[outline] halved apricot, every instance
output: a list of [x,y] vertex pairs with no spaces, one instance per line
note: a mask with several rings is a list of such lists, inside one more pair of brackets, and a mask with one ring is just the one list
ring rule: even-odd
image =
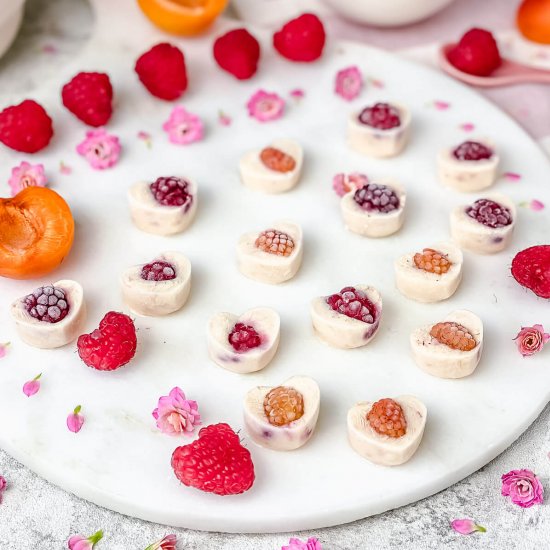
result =
[[57,192],[44,187],[27,187],[11,198],[0,198],[0,276],[18,279],[24,279],[42,276],[57,268],[70,251],[74,237],[74,221],[68,204]]
[[518,10],[517,15],[517,25],[522,35],[529,40],[541,44],[550,44],[550,0],[524,0]]

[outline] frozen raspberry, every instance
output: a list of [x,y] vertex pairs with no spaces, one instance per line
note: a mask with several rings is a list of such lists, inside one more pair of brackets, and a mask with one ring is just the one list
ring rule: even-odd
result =
[[400,205],[399,199],[395,192],[391,187],[374,183],[370,183],[355,191],[354,200],[360,207],[368,212],[374,211],[382,213],[388,213],[398,209]]
[[475,161],[488,159],[493,156],[493,151],[488,147],[481,143],[474,141],[465,141],[453,150],[453,155],[457,160]]
[[228,341],[236,352],[246,352],[261,345],[262,341],[258,332],[251,326],[240,322],[235,324],[231,332],[228,336]]
[[238,79],[243,80],[251,78],[256,72],[258,63],[260,56],[260,46],[256,38],[245,29],[243,28],[233,30],[217,38],[214,43],[213,50],[214,58],[220,67],[234,76]]
[[176,271],[173,264],[163,261],[155,261],[143,266],[141,272],[141,278],[147,281],[166,281],[176,279]]
[[340,292],[327,297],[326,301],[332,310],[357,320],[370,324],[374,323],[376,316],[376,307],[368,298],[366,294],[362,290],[351,287],[345,287]]
[[104,73],[90,72],[80,72],[69,82],[62,87],[62,99],[63,105],[79,119],[90,126],[97,127],[107,124],[112,114],[112,109],[113,89],[108,75]]
[[89,334],[83,334],[78,338],[77,345],[79,355],[87,366],[104,371],[112,371],[128,363],[135,355],[137,343],[136,331],[132,319],[126,315],[118,312],[111,311],[107,313],[101,321],[98,328]]
[[177,177],[160,177],[150,185],[151,192],[152,192],[156,201],[163,206],[173,206],[184,207],[185,213],[190,208],[193,198],[189,190],[189,184],[187,181]]
[[65,293],[61,288],[52,286],[44,286],[36,289],[31,294],[27,295],[24,299],[25,308],[29,315],[37,320],[52,323],[56,323],[64,319],[69,312],[70,308]]
[[447,53],[447,57],[450,63],[458,69],[469,74],[480,76],[488,76],[501,65],[502,62],[497,44],[493,36],[489,31],[477,28],[473,28],[464,34],[457,45]]
[[427,272],[438,274],[444,274],[448,272],[452,264],[448,259],[447,255],[429,248],[424,248],[422,253],[416,253],[414,256],[414,262],[417,268],[421,269]]
[[476,347],[476,342],[473,336],[467,328],[455,322],[443,322],[433,325],[429,334],[439,342],[453,349],[463,351],[470,351]]
[[314,14],[306,13],[288,22],[278,31],[273,36],[273,44],[276,50],[284,57],[292,61],[303,62],[311,62],[317,59],[321,56],[324,46],[326,38],[324,27],[320,19]]
[[156,45],[139,57],[135,66],[135,70],[140,80],[146,88],[153,96],[169,101],[179,98],[187,88],[187,79],[185,61],[183,53],[177,47],[167,43],[161,43]]
[[363,124],[382,130],[388,130],[397,127],[401,125],[400,114],[397,108],[387,103],[377,103],[372,106],[363,109],[359,115],[359,121]]
[[270,424],[276,426],[283,426],[301,418],[304,412],[304,406],[302,394],[293,388],[284,386],[280,386],[273,389],[266,395],[263,405],[265,414]]
[[477,199],[472,206],[467,207],[466,211],[467,215],[484,225],[491,228],[499,228],[507,226],[512,223],[512,216],[510,210],[494,201],[487,199]]
[[53,135],[53,131],[52,120],[42,106],[33,100],[25,100],[21,103],[7,108],[0,112],[0,141],[8,147],[17,151],[28,153],[34,153],[46,147],[50,141]]
[[394,438],[399,438],[406,434],[407,426],[406,420],[401,406],[394,400],[390,398],[384,398],[374,403],[367,415],[367,419],[370,425],[378,434],[388,436]]
[[550,299],[550,245],[538,245],[520,251],[514,258],[512,262],[511,273],[518,283],[534,292],[539,297]]
[[276,148],[268,147],[262,150],[260,154],[260,158],[263,164],[268,168],[275,171],[283,173],[289,172],[295,169],[296,163],[293,157]]
[[291,237],[285,233],[274,229],[270,229],[260,233],[255,242],[255,246],[263,251],[268,253],[286,257],[291,255],[294,249],[294,243]]
[[201,428],[198,439],[189,444],[176,448],[172,456],[171,464],[176,476],[184,485],[220,495],[231,495],[243,493],[253,485],[255,478],[254,467],[249,450],[241,445],[238,435],[225,422]]

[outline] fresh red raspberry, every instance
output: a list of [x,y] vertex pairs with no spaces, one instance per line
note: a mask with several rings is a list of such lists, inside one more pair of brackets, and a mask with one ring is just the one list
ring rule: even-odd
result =
[[27,295],[24,299],[25,308],[29,315],[37,320],[52,323],[56,323],[64,319],[67,315],[70,309],[65,293],[61,288],[55,287],[50,285],[37,288],[31,294]]
[[394,438],[399,438],[406,434],[407,426],[406,420],[401,406],[394,400],[390,398],[385,398],[375,402],[367,415],[367,419],[372,429],[381,435],[385,435]]
[[510,211],[507,207],[503,206],[496,202],[488,199],[479,199],[474,202],[472,206],[467,207],[466,211],[467,215],[484,225],[491,228],[501,228],[510,225],[512,222],[512,216]]
[[152,192],[156,201],[160,204],[166,206],[173,206],[184,207],[185,212],[189,209],[193,201],[193,197],[189,191],[189,183],[185,180],[173,176],[171,177],[160,177],[150,185],[151,192]]
[[90,126],[97,127],[107,124],[112,114],[112,109],[113,89],[108,75],[104,73],[90,72],[80,72],[62,87],[62,99],[63,105],[79,119]]
[[135,355],[137,343],[136,331],[132,319],[126,315],[118,312],[111,311],[107,313],[101,321],[98,328],[91,333],[80,335],[77,342],[78,354],[87,366],[104,371],[110,371],[115,370],[129,362]]
[[382,130],[388,130],[401,125],[399,110],[395,107],[387,103],[380,103],[380,102],[362,110],[359,116],[359,121],[363,124]]
[[246,448],[241,445],[238,435],[225,423],[204,427],[200,430],[198,439],[189,444],[176,448],[172,456],[171,464],[176,476],[184,485],[220,495],[231,495],[243,493],[253,485],[255,477],[254,468],[250,453]]
[[376,316],[376,307],[362,290],[351,287],[344,287],[341,291],[326,298],[327,304],[335,311],[354,319],[370,324],[374,323]]
[[167,43],[161,43],[156,45],[139,57],[135,66],[135,70],[139,78],[148,91],[154,96],[169,101],[174,100],[180,97],[186,89],[188,84],[186,70],[184,55],[177,47]]
[[538,245],[520,251],[513,259],[511,269],[511,273],[518,283],[534,292],[539,297],[550,299],[550,245]]
[[214,43],[213,50],[213,54],[216,61],[220,67],[240,80],[250,79],[256,72],[258,63],[260,56],[260,46],[256,38],[245,29],[242,28],[233,30],[217,38]]
[[39,151],[48,145],[53,135],[53,131],[52,120],[42,106],[33,100],[25,100],[17,105],[6,107],[0,114],[0,141],[8,147],[17,151],[28,153],[34,153]]
[[391,187],[373,183],[369,183],[354,192],[354,200],[360,207],[368,212],[374,211],[382,213],[389,213],[399,208],[400,204],[399,198]]
[[479,76],[488,76],[501,65],[502,62],[497,44],[493,36],[489,31],[478,28],[473,28],[464,34],[457,45],[448,52],[447,56],[450,63],[458,69],[466,73]]
[[240,322],[235,324],[231,332],[228,336],[228,341],[236,352],[246,352],[261,345],[262,341],[258,332],[251,326]]
[[322,22],[316,15],[309,13],[305,13],[298,17],[289,21],[278,31],[273,36],[273,44],[276,50],[284,57],[292,61],[301,62],[311,62],[317,59],[321,56],[325,43],[326,37],[324,27]]
[[481,143],[474,141],[466,141],[457,146],[453,151],[453,156],[458,160],[477,161],[491,158],[494,152],[488,147]]
[[168,262],[162,261],[155,261],[143,266],[141,272],[141,278],[147,281],[166,281],[176,279],[176,271],[174,265]]

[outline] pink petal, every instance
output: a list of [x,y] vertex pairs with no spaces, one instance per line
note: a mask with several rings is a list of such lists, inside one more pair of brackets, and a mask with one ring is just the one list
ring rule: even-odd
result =
[[23,387],[23,393],[28,397],[35,395],[40,389],[40,382],[38,379],[34,379],[25,383]]
[[477,531],[482,532],[486,532],[485,528],[478,525],[471,519],[456,519],[451,522],[452,528],[457,532],[463,535],[467,535],[473,533]]
[[472,123],[464,123],[460,125],[459,128],[466,132],[470,132],[474,130],[475,129],[475,125]]
[[65,162],[61,161],[60,162],[59,170],[61,174],[68,175],[72,173],[72,168],[64,163]]
[[300,89],[294,89],[290,91],[289,95],[295,99],[301,99],[306,96],[304,90]]
[[82,406],[78,405],[71,414],[68,415],[67,420],[67,426],[70,431],[74,433],[78,433],[81,429],[83,425],[85,420],[83,416],[79,414]]
[[521,175],[517,173],[511,172],[506,172],[504,173],[503,173],[502,177],[512,182],[517,182],[521,180]]
[[446,110],[450,108],[450,103],[443,101],[439,100],[435,100],[433,104],[436,109],[439,110]]
[[7,351],[7,349],[10,344],[9,342],[5,342],[7,343],[0,344],[0,358],[2,358],[6,355]]
[[533,199],[530,203],[530,208],[534,211],[540,211],[544,209],[545,207],[544,203],[536,199]]

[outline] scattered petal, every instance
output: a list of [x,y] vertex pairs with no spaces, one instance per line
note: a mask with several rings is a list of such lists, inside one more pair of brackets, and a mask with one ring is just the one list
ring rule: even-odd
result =
[[521,175],[517,173],[511,172],[506,172],[502,174],[502,177],[507,180],[512,182],[516,182],[520,181],[521,177]]
[[464,131],[467,132],[471,132],[475,129],[475,125],[472,123],[464,123],[460,125],[459,124],[459,128]]
[[337,194],[340,197],[351,191],[354,191],[369,183],[368,177],[366,175],[356,172],[348,174],[339,173],[334,176],[333,181],[333,188]]
[[452,105],[448,102],[440,100],[434,100],[433,105],[436,110],[441,110],[439,111],[448,110],[451,106]]
[[250,116],[255,118],[261,122],[265,122],[279,119],[283,115],[285,104],[284,100],[275,93],[270,93],[263,90],[258,90],[250,99],[247,104],[247,108]]
[[222,111],[220,110],[218,114],[218,120],[219,124],[223,126],[227,126],[231,125],[232,121],[231,117]]
[[40,379],[43,373],[39,373],[35,378],[31,380],[26,382],[23,387],[23,393],[28,397],[35,395],[40,389]]
[[45,53],[50,54],[54,54],[58,53],[58,50],[56,46],[52,44],[44,44],[41,49],[42,52]]
[[381,89],[385,87],[385,83],[382,80],[370,77],[368,78],[368,82],[372,87]]
[[147,132],[143,131],[139,131],[137,134],[138,139],[142,140],[145,144],[146,144],[147,148],[151,148],[152,144],[152,139],[151,135]]
[[536,211],[540,211],[544,209],[545,207],[544,203],[536,199],[532,199],[529,205],[529,206],[531,210]]
[[23,189],[29,187],[44,187],[47,182],[44,170],[44,166],[41,164],[32,165],[24,160],[16,167],[12,168],[11,176],[8,182],[11,189],[12,196],[14,196]]
[[363,87],[363,77],[361,72],[357,66],[350,66],[337,72],[335,80],[335,93],[349,102],[359,96]]
[[530,507],[536,504],[542,504],[544,489],[537,476],[530,469],[522,469],[520,470],[513,470],[505,474],[501,477],[502,483],[501,495],[509,497],[514,504],[524,508]]
[[70,431],[74,433],[78,433],[81,429],[84,423],[84,417],[80,414],[81,408],[79,404],[69,416],[68,414],[67,421],[67,426]]
[[99,129],[86,132],[86,139],[77,146],[76,150],[81,156],[85,157],[93,169],[101,170],[109,168],[115,165],[119,159],[121,148],[118,137],[108,134],[104,129]]
[[176,550],[177,538],[175,534],[169,534],[162,539],[148,546],[145,550]]
[[281,550],[322,550],[322,546],[317,538],[309,537],[306,543],[296,538],[290,538],[288,545],[282,547]]
[[0,358],[2,358],[6,355],[7,351],[8,346],[9,348],[10,342],[6,342],[4,343],[0,343]]
[[163,396],[159,398],[158,405],[152,414],[156,420],[157,427],[164,433],[172,435],[178,435],[180,434],[191,435],[194,430],[194,427],[201,424],[197,401],[187,400],[182,390],[178,387],[174,387],[170,392],[168,396]]
[[456,519],[451,522],[452,528],[457,532],[463,535],[467,535],[476,532],[486,532],[485,528],[481,526],[476,524],[473,520],[469,519]]
[[304,98],[305,97],[305,93],[304,90],[297,88],[290,91],[289,94],[292,98],[298,101]]
[[92,550],[96,543],[103,538],[103,532],[104,531],[100,530],[95,533],[89,537],[85,537],[81,535],[75,535],[71,537],[68,541],[68,548],[71,550]]
[[70,175],[72,172],[72,168],[64,163],[63,161],[60,161],[59,168],[60,173],[66,175]]
[[204,136],[204,126],[200,117],[187,111],[183,106],[179,105],[174,107],[167,121],[163,124],[162,128],[168,134],[169,142],[180,145],[185,145],[202,140]]
[[7,486],[7,482],[4,477],[0,475],[0,504],[2,503],[3,497],[3,493],[5,490]]
[[545,333],[542,325],[538,324],[528,327],[522,327],[518,334],[514,339],[516,341],[518,349],[523,356],[530,356],[535,354],[542,350],[544,346],[550,339],[550,334]]

